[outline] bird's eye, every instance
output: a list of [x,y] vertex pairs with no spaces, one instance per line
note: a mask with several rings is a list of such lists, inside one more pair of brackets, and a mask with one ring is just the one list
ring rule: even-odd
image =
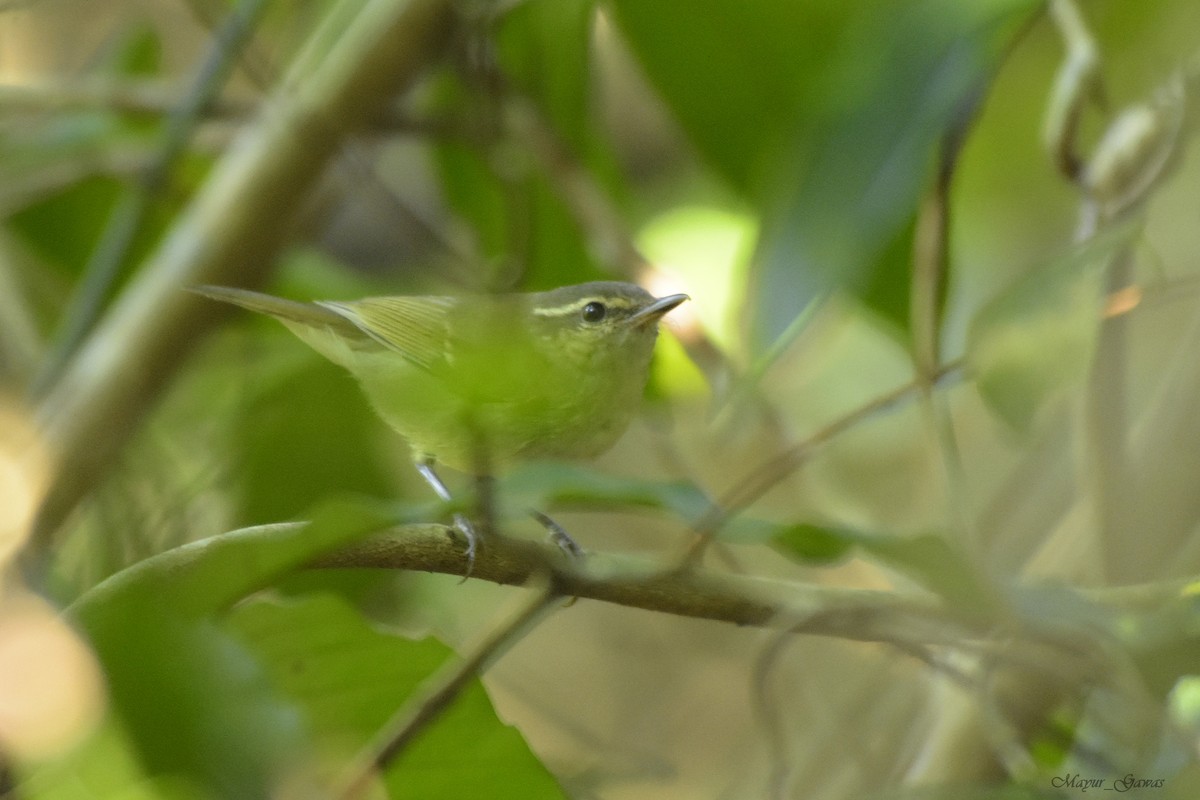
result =
[[582,310],[582,317],[585,322],[593,323],[598,322],[604,319],[607,313],[607,308],[603,303],[596,301],[592,301],[585,305]]

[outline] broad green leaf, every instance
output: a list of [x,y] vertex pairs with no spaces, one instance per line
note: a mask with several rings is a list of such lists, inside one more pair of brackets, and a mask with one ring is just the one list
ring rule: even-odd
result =
[[79,598],[69,610],[86,626],[118,624],[121,613],[145,603],[185,618],[197,618],[220,611],[243,597],[268,585],[272,579],[324,553],[395,523],[395,515],[365,501],[335,499],[321,504],[313,512],[308,523],[283,523],[243,529],[183,545],[147,559],[107,579]]
[[305,757],[306,733],[299,717],[277,698],[254,657],[213,622],[213,616],[276,577],[326,551],[384,527],[391,517],[363,504],[343,501],[319,508],[311,524],[280,525],[239,531],[186,545],[150,558],[116,575],[81,597],[69,610],[88,638],[105,671],[113,707],[151,776],[178,774],[211,796],[266,797],[277,780]]
[[86,631],[106,674],[113,710],[133,739],[139,760],[151,777],[177,776],[209,797],[268,797],[280,776],[303,761],[308,744],[300,718],[276,697],[261,668],[247,650],[207,620],[184,617],[168,606],[154,606],[150,597],[137,604],[122,604],[120,619],[107,618],[104,625],[88,625]]
[[615,0],[615,18],[653,82],[697,148],[726,180],[763,211],[764,223],[752,293],[754,350],[764,353],[812,301],[836,289],[849,291],[901,327],[907,325],[908,260],[915,209],[928,181],[936,147],[955,118],[972,105],[1012,36],[1037,3],[1027,0],[961,3],[956,0],[899,0],[862,4],[815,0],[773,0],[751,3],[723,0],[648,3]]
[[930,185],[937,152],[950,128],[971,115],[1005,49],[1035,4],[1026,1],[962,3],[952,0],[903,1],[869,6],[841,5],[846,10],[836,34],[843,47],[832,63],[817,72],[829,91],[821,107],[807,110],[805,131],[779,155],[778,177],[761,187],[766,216],[752,291],[755,304],[752,343],[759,350],[767,349],[811,302],[835,291],[849,292],[901,330],[907,330],[914,222],[920,200]]
[[966,359],[980,391],[990,408],[1013,429],[1026,433],[1035,424],[1042,409],[1086,377],[1099,327],[1104,299],[1104,271],[1115,254],[1129,245],[1138,228],[1130,223],[1098,237],[1061,258],[1032,270],[977,312],[968,332]]
[[[412,641],[386,634],[370,626],[343,601],[328,595],[306,597],[282,604],[264,601],[243,605],[230,614],[228,625],[266,665],[277,687],[299,707],[317,737],[333,754],[346,758],[375,740],[382,728],[431,674],[455,657],[450,649],[432,640]],[[478,797],[501,798],[560,798],[564,796],[555,781],[533,755],[519,733],[496,718],[482,686],[476,681],[430,726],[384,775],[390,798]]]
[[752,3],[724,0],[641,2],[637,0],[614,0],[610,5],[614,21],[640,61],[648,77],[700,152],[727,181],[747,195],[752,195],[762,173],[770,171],[772,155],[780,152],[805,107],[813,107],[815,85],[811,76],[836,53],[839,12],[820,3],[791,0],[762,0]]

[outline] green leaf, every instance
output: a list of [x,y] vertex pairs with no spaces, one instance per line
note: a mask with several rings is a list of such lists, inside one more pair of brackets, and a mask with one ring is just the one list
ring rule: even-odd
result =
[[106,70],[121,76],[151,76],[159,73],[162,65],[162,43],[156,31],[152,26],[141,24],[126,33],[115,52],[111,56]]
[[961,3],[956,0],[888,0],[867,5],[820,0],[712,0],[645,3],[634,0],[614,0],[615,18],[651,79],[697,149],[730,184],[763,211],[764,223],[752,293],[754,351],[765,352],[811,302],[835,289],[849,291],[901,327],[907,326],[908,260],[916,205],[929,180],[935,149],[948,128],[975,100],[1014,33],[1038,4],[1030,0]]
[[292,357],[247,366],[257,373],[247,384],[251,392],[247,402],[239,405],[231,438],[234,468],[239,477],[240,523],[259,524],[295,518],[317,498],[353,493],[384,498],[397,490],[386,455],[388,449],[405,453],[407,444],[379,420],[357,383],[343,369],[308,351],[307,346],[285,333],[271,340],[292,351]]
[[838,530],[818,525],[800,523],[783,527],[774,533],[774,543],[777,548],[805,563],[823,564],[835,561],[845,556],[852,549],[853,544],[847,536],[841,534]]
[[[228,625],[263,660],[280,690],[302,709],[318,740],[333,751],[347,757],[368,744],[425,679],[454,656],[450,649],[433,640],[411,641],[388,635],[371,627],[343,601],[328,595],[306,597],[286,604],[258,602],[241,606],[230,615]],[[391,798],[471,797],[508,798],[560,798],[564,796],[555,781],[533,755],[518,732],[498,720],[481,685],[476,680],[384,775]]]
[[602,510],[639,508],[666,512],[686,521],[694,521],[709,510],[711,504],[706,495],[696,486],[684,481],[663,481],[612,475],[580,465],[549,462],[538,462],[522,465],[502,480],[499,487],[502,500],[506,506],[522,511],[531,507],[545,510],[557,507],[581,508]]
[[116,575],[84,595],[68,610],[88,637],[104,669],[114,707],[151,775],[179,774],[214,796],[266,797],[280,774],[302,760],[307,741],[301,721],[289,707],[280,704],[254,657],[212,622],[212,616],[282,574],[326,551],[384,527],[392,517],[362,503],[340,501],[319,507],[311,524],[280,525],[244,530],[194,543],[154,556]]
[[[987,581],[958,547],[941,535],[929,534],[910,536],[881,535],[844,527],[800,523],[788,525],[775,525],[769,537],[775,547],[789,556],[808,563],[825,563],[842,557],[856,546],[884,564],[908,576],[927,589],[943,597],[957,608],[975,609],[992,602],[993,593]],[[771,524],[758,521],[757,526],[766,530]]]
[[753,290],[755,300],[752,345],[764,352],[809,303],[834,291],[850,292],[903,331],[907,329],[914,221],[920,199],[930,184],[936,153],[947,131],[975,107],[1006,46],[1035,5],[1025,0],[965,4],[952,0],[872,4],[870,13],[861,13],[859,5],[845,4],[835,35],[843,45],[832,64],[818,72],[828,92],[810,115],[806,129],[781,153],[777,179],[761,187],[759,196],[767,199],[765,222]]
[[1056,260],[1032,270],[981,309],[969,327],[965,357],[985,401],[1000,418],[1018,432],[1028,432],[1038,420],[1040,412],[1086,376],[1101,319],[1104,271],[1116,252],[1128,246],[1139,229],[1134,223],[1115,228]]
[[941,596],[958,608],[972,609],[992,603],[992,593],[987,582],[961,550],[942,535],[926,534],[914,536],[879,536],[859,533],[854,537],[862,548],[883,562],[906,574],[926,588]]
[[1200,595],[1185,594],[1149,613],[1125,616],[1115,624],[1115,633],[1130,651],[1148,689],[1158,697],[1165,698],[1182,678],[1200,675]]
[[[45,197],[31,198],[32,203],[10,217],[9,225],[37,254],[65,274],[76,275],[82,270],[106,225],[121,189],[119,181],[109,177],[89,176]],[[65,161],[86,156],[86,152],[99,146],[100,138],[109,135],[108,131],[97,131],[90,121],[81,119],[77,129],[61,132],[70,139],[56,142],[51,136],[37,148],[30,147],[26,152],[13,154],[6,171],[27,161],[25,173],[30,174],[41,168],[39,162],[57,157]],[[20,176],[10,175],[8,179],[16,183]],[[15,202],[22,203],[27,198],[12,198]]]
[[176,777],[152,778],[138,760],[132,744],[111,716],[82,744],[63,756],[30,770],[19,770],[19,795],[25,800],[77,800],[82,797],[98,799],[119,798],[123,800],[201,800],[203,793]]
[[573,146],[582,150],[587,145],[590,129],[592,84],[590,43],[595,0],[528,0],[506,14],[497,32],[499,57],[505,71],[524,92],[536,99],[558,132]]
[[285,523],[248,528],[193,542],[146,559],[111,577],[80,597],[69,610],[86,626],[120,625],[120,615],[143,604],[167,610],[182,617],[198,618],[223,610],[241,598],[268,585],[270,581],[328,551],[395,523],[395,514],[365,501],[336,499],[318,505],[307,523]]
[[301,722],[294,711],[279,701],[258,664],[244,648],[208,621],[178,616],[172,608],[124,605],[119,624],[89,627],[88,634],[105,671],[114,710],[134,740],[140,761],[152,776],[179,775],[211,797],[268,797],[278,775],[301,762],[308,747]]
[[768,154],[779,153],[805,106],[812,104],[814,85],[812,77],[834,52],[838,13],[817,3],[792,0],[760,0],[751,4],[734,0],[665,0],[658,2],[615,0],[610,5],[617,25],[643,66],[645,72],[703,156],[732,185],[750,196],[762,173],[769,169]]

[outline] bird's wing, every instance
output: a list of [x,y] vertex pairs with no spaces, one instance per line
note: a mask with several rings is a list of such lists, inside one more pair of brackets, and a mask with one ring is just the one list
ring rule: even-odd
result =
[[428,297],[389,296],[370,298],[349,302],[324,301],[317,304],[343,317],[380,344],[399,353],[412,362],[428,370],[434,370],[446,360],[448,341],[448,316],[453,302],[450,298]]

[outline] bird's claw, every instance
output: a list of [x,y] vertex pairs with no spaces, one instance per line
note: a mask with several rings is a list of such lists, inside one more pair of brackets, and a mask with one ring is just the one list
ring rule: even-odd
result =
[[472,574],[478,547],[479,537],[471,522],[463,514],[454,514],[454,526],[463,536],[466,542],[465,556],[467,563],[465,572],[460,583],[466,581]]
[[548,515],[535,509],[530,512],[534,517],[546,530],[550,538],[564,553],[570,560],[578,560],[584,558],[585,552],[581,546],[568,534],[564,528]]

